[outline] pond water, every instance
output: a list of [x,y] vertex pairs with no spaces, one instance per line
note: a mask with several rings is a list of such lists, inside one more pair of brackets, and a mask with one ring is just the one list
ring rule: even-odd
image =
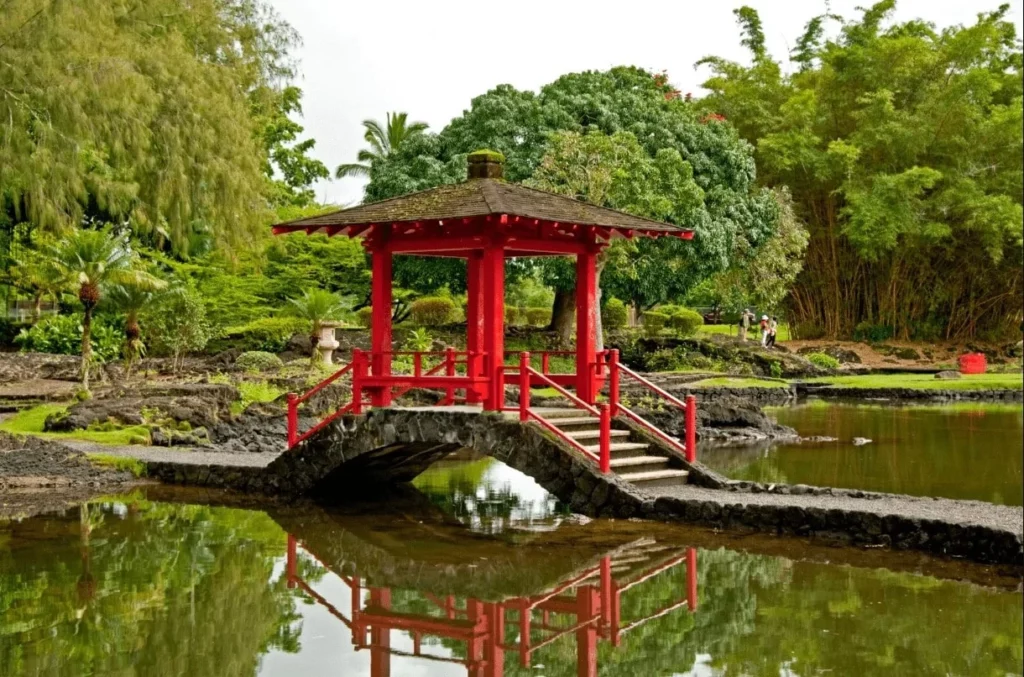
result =
[[[778,483],[799,483],[961,499],[972,499],[1012,505],[1024,504],[1024,409],[1021,405],[983,404],[906,405],[834,403],[813,400],[798,405],[765,409],[782,424],[795,428],[802,436],[825,436],[839,439],[835,442],[791,444],[762,444],[743,447],[701,449],[701,461],[733,478]],[[853,443],[855,437],[869,438],[870,443],[858,446]]]
[[418,480],[419,490],[402,490],[377,502],[328,508],[310,503],[244,509],[223,504],[227,497],[166,489],[104,498],[61,513],[0,523],[0,675],[218,675],[490,676],[507,675],[1001,675],[1022,673],[1022,597],[1017,579],[947,561],[930,570],[917,555],[887,569],[876,560],[853,561],[842,558],[886,557],[877,551],[811,548],[791,539],[727,535],[666,525],[575,518],[528,478],[487,459],[439,464]]

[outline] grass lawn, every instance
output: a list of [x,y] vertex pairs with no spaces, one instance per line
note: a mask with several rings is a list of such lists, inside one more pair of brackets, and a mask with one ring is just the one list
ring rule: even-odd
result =
[[1024,386],[1024,376],[1019,373],[985,373],[987,374],[964,375],[959,379],[937,379],[931,374],[888,374],[866,375],[849,375],[809,378],[807,382],[826,383],[838,387],[854,389],[879,388],[894,388],[960,390],[1003,389],[1021,390]]
[[73,439],[120,446],[136,444],[142,440],[149,441],[149,430],[144,426],[131,426],[108,430],[82,430],[71,432],[44,432],[43,428],[46,418],[50,415],[63,412],[68,406],[64,404],[43,404],[19,412],[0,423],[0,431],[17,434],[28,434],[48,439]]
[[93,465],[111,468],[117,470],[130,472],[136,477],[141,477],[145,472],[146,468],[145,463],[136,459],[129,457],[105,454],[87,453],[86,456]]
[[[737,328],[736,324],[719,324],[717,325],[705,325],[700,328],[698,334],[718,334],[730,336],[736,336]],[[782,342],[791,340],[790,330],[787,323],[780,323],[777,331],[776,342]],[[760,341],[760,333],[755,322],[753,329],[748,335],[748,340],[758,342]]]
[[697,387],[719,387],[742,388],[752,388],[756,387],[765,388],[784,388],[789,387],[787,383],[782,381],[768,380],[754,378],[734,377],[715,377],[696,382],[690,385]]

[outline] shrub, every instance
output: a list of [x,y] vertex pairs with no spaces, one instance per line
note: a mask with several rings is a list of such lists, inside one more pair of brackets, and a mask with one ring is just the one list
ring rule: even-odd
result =
[[247,371],[257,372],[271,369],[275,369],[283,367],[283,362],[275,354],[262,351],[248,351],[240,354],[235,361],[236,366]]
[[505,306],[505,324],[512,326],[522,324],[525,320],[525,310],[521,308],[513,306]]
[[824,329],[813,322],[804,321],[796,324],[792,327],[792,334],[794,338],[801,340],[814,340],[822,338],[825,334]]
[[232,347],[247,351],[258,351],[276,353],[284,351],[291,337],[297,333],[308,334],[308,326],[304,320],[293,317],[266,317],[238,326],[225,328],[217,340],[211,343],[211,350],[218,351]]
[[662,312],[652,310],[644,313],[642,317],[642,321],[645,331],[649,335],[654,336],[661,332],[666,326],[670,316]]
[[551,310],[547,308],[531,307],[525,309],[526,323],[532,326],[544,326],[549,324],[551,320]]
[[769,375],[774,378],[781,378],[783,374],[782,364],[778,361],[771,361],[769,367]]
[[678,308],[668,317],[667,325],[679,335],[685,337],[694,336],[704,323],[703,317],[695,311],[687,308]]
[[602,321],[604,329],[616,329],[624,327],[628,324],[628,311],[625,303],[617,298],[610,298],[605,304],[602,310]]
[[893,328],[887,325],[876,325],[865,321],[860,323],[855,327],[853,335],[854,340],[876,343],[888,340],[893,336]]
[[682,356],[672,349],[663,348],[650,353],[645,363],[645,370],[655,372],[664,372],[675,371],[681,369],[681,360]]
[[[78,315],[56,315],[44,318],[30,328],[24,329],[15,337],[14,342],[24,352],[37,352],[68,355],[81,355],[82,317]],[[97,320],[93,322],[91,341],[94,363],[105,363],[115,359],[120,355],[124,336],[117,329]]]
[[356,313],[356,318],[359,325],[365,328],[370,328],[372,325],[372,307],[368,306],[359,309]]
[[250,405],[257,402],[262,403],[272,402],[280,397],[285,392],[277,387],[264,381],[244,381],[238,384],[238,388],[240,395],[240,400],[233,403],[231,409],[233,414],[237,414],[243,411]]
[[410,309],[410,317],[414,324],[429,327],[436,327],[450,324],[456,320],[458,316],[457,306],[451,298],[443,297],[424,297],[412,302]]
[[805,357],[814,365],[823,369],[834,370],[839,368],[840,364],[836,358],[824,353],[811,353]]

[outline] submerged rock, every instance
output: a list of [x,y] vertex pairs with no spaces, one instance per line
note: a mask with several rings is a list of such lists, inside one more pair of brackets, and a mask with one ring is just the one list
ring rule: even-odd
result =
[[863,446],[871,443],[872,441],[871,439],[862,437],[855,437],[852,442],[856,446]]

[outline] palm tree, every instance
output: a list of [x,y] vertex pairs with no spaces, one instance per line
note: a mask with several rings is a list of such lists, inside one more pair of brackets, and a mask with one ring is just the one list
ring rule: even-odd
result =
[[144,354],[145,348],[140,338],[139,314],[153,303],[159,289],[165,287],[166,283],[155,279],[141,284],[136,281],[115,283],[104,288],[105,302],[115,309],[124,313],[126,317],[124,330],[125,336],[124,352],[126,367],[126,374],[130,376],[135,361]]
[[364,138],[371,148],[360,150],[357,156],[357,163],[339,165],[334,175],[339,179],[349,176],[368,176],[373,162],[387,158],[390,154],[396,152],[406,140],[421,133],[427,129],[428,125],[422,122],[407,123],[407,113],[386,113],[386,121],[384,125],[375,120],[364,120],[362,124],[366,128]]
[[47,249],[47,258],[72,285],[77,285],[77,294],[84,310],[81,352],[82,356],[81,373],[83,389],[88,391],[92,353],[91,346],[91,334],[93,313],[101,298],[101,285],[121,283],[159,288],[163,283],[144,271],[136,269],[134,258],[124,238],[114,235],[108,230],[89,230],[79,229]]
[[331,292],[320,289],[306,290],[301,297],[289,299],[291,314],[310,323],[311,362],[317,362],[320,354],[317,348],[322,328],[326,322],[339,319],[344,312],[350,309],[350,303]]
[[64,275],[62,270],[45,257],[40,255],[36,252],[31,252],[25,256],[25,260],[17,264],[12,270],[12,276],[16,284],[31,289],[33,294],[33,321],[39,321],[41,314],[41,307],[44,297],[55,301],[58,295],[67,288],[68,282]]

